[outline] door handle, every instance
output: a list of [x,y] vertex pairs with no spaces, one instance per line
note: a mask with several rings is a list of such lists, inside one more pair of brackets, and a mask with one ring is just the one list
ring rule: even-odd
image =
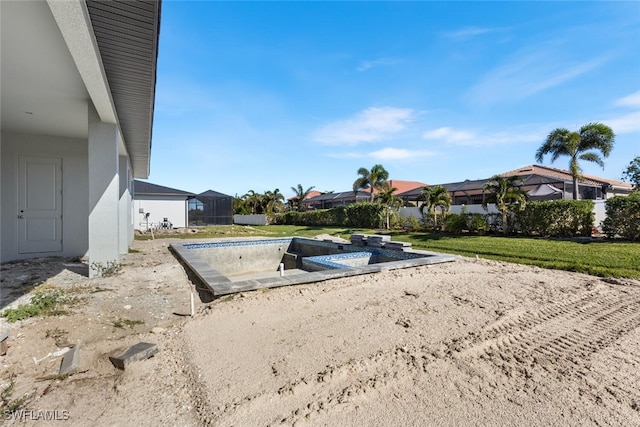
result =
[[24,216],[20,214],[19,216],[18,214],[18,218],[20,219],[23,219],[24,217]]

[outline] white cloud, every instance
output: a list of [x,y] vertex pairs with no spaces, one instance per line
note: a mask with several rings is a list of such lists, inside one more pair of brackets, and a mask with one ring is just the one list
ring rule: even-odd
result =
[[471,102],[478,104],[492,104],[503,102],[518,101],[550,88],[563,84],[601,66],[611,59],[612,54],[605,54],[585,60],[571,60],[561,56],[561,50],[555,46],[543,46],[538,48],[528,47],[517,53],[511,58],[488,73],[468,92],[468,97]]
[[629,133],[640,132],[640,111],[636,111],[628,114],[611,119],[602,121],[610,127],[617,134],[624,134]]
[[423,150],[411,150],[399,148],[388,147],[369,153],[370,156],[378,160],[395,160],[408,159],[412,158],[430,156],[435,154],[431,151]]
[[640,107],[640,91],[631,94],[625,97],[619,99],[614,102],[615,105],[625,107]]
[[393,134],[400,132],[405,129],[415,116],[414,110],[410,109],[387,107],[371,107],[359,113],[350,119],[333,122],[326,125],[315,132],[314,136],[314,140],[325,144],[336,145],[355,145],[361,143],[379,141]]
[[431,139],[440,140],[449,143],[456,143],[468,141],[472,141],[475,137],[473,133],[466,131],[461,131],[455,130],[449,127],[442,127],[437,129],[423,133],[423,137],[426,139]]
[[467,130],[458,130],[447,127],[443,127],[430,131],[423,133],[423,139],[434,140],[447,144],[462,146],[489,146],[503,144],[507,144],[522,143],[540,141],[544,140],[544,133],[540,132],[524,131],[521,129],[514,129],[506,131],[487,133],[476,132]]
[[367,61],[363,61],[357,69],[357,71],[362,72],[370,69],[376,66],[383,65],[391,65],[397,63],[398,61],[392,58],[381,58]]
[[467,27],[459,30],[444,33],[445,37],[459,41],[466,40],[466,39],[481,35],[498,31],[498,29],[496,28]]

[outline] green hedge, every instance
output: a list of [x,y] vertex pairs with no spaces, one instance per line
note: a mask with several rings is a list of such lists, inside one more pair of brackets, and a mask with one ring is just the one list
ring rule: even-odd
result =
[[290,211],[282,214],[277,217],[276,224],[287,225],[321,226],[342,226],[346,224],[346,216],[344,207],[337,208],[300,212],[294,211]]
[[[291,211],[278,215],[275,223],[283,225],[322,226],[346,226],[356,228],[384,228],[386,225],[387,208],[381,204],[366,202],[359,202],[348,206],[322,210],[307,211],[303,212]],[[396,226],[399,222],[397,213],[393,210],[390,214],[390,222],[392,226]]]
[[385,207],[379,204],[368,202],[360,202],[349,205],[345,208],[346,212],[346,224],[348,227],[359,228],[370,228],[375,229],[380,228],[384,228],[385,216]]
[[606,213],[607,217],[603,223],[603,232],[610,238],[620,237],[628,240],[635,241],[640,240],[640,192],[635,192],[628,196],[616,196],[606,201]]
[[554,200],[552,201],[541,201],[528,203],[524,210],[515,212],[516,227],[522,234],[531,235],[561,237],[590,236],[595,223],[594,204],[593,200]]

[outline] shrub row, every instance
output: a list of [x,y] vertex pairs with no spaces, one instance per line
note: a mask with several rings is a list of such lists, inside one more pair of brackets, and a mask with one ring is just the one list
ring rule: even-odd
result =
[[[561,237],[590,236],[594,225],[595,220],[593,200],[555,200],[528,203],[523,211],[514,210],[509,213],[509,220],[517,231],[527,236]],[[361,202],[344,207],[304,212],[287,212],[278,216],[275,221],[279,224],[313,226],[345,226],[355,228],[384,228],[390,214],[390,226],[395,227],[400,222],[397,213],[377,203]],[[606,205],[607,217],[603,224],[603,230],[610,238],[619,237],[629,240],[640,240],[640,191],[628,196],[620,196],[607,200]],[[451,233],[471,232],[475,233],[496,232],[502,229],[501,214],[470,214],[463,212],[459,214],[448,213],[444,220],[444,231]],[[417,225],[415,221],[407,220],[408,225],[415,229]]]
[[327,209],[301,212],[295,211],[290,211],[277,216],[276,221],[277,224],[290,225],[315,226],[323,226],[344,225],[346,221],[346,217],[345,208],[341,207],[339,208]]
[[524,210],[515,212],[514,218],[515,226],[522,234],[530,235],[561,237],[590,236],[595,223],[594,204],[593,200],[555,200],[528,203]]
[[610,238],[614,238],[618,237],[632,241],[636,241],[640,240],[640,192],[637,191],[628,196],[616,196],[606,201],[606,213],[607,217],[603,223],[603,232]]
[[390,225],[395,226],[398,222],[398,215],[395,211],[391,211],[386,207],[376,203],[364,202],[360,202],[343,207],[328,209],[300,212],[290,211],[277,216],[276,223],[286,225],[319,226],[344,226],[356,228],[385,228],[388,214],[390,217]]
[[[527,204],[524,210],[514,210],[509,212],[508,216],[509,222],[516,231],[529,236],[562,237],[589,236],[594,226],[595,216],[593,211],[594,203],[590,200],[556,200],[550,201],[531,202]],[[459,214],[448,214],[445,220],[445,231],[451,233],[471,232],[481,234],[488,232],[497,232],[502,230],[502,218],[500,214],[470,214],[463,212]]]

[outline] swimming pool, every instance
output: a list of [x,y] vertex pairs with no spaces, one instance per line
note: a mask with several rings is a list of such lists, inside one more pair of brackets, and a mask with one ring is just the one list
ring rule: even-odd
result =
[[331,279],[438,263],[454,261],[458,257],[451,255],[417,250],[413,250],[408,243],[391,241],[389,236],[353,234],[349,243],[331,240],[320,240],[298,237],[279,238],[275,239],[263,238],[237,239],[198,243],[171,244],[172,250],[197,277],[217,296],[252,290],[317,282]]

